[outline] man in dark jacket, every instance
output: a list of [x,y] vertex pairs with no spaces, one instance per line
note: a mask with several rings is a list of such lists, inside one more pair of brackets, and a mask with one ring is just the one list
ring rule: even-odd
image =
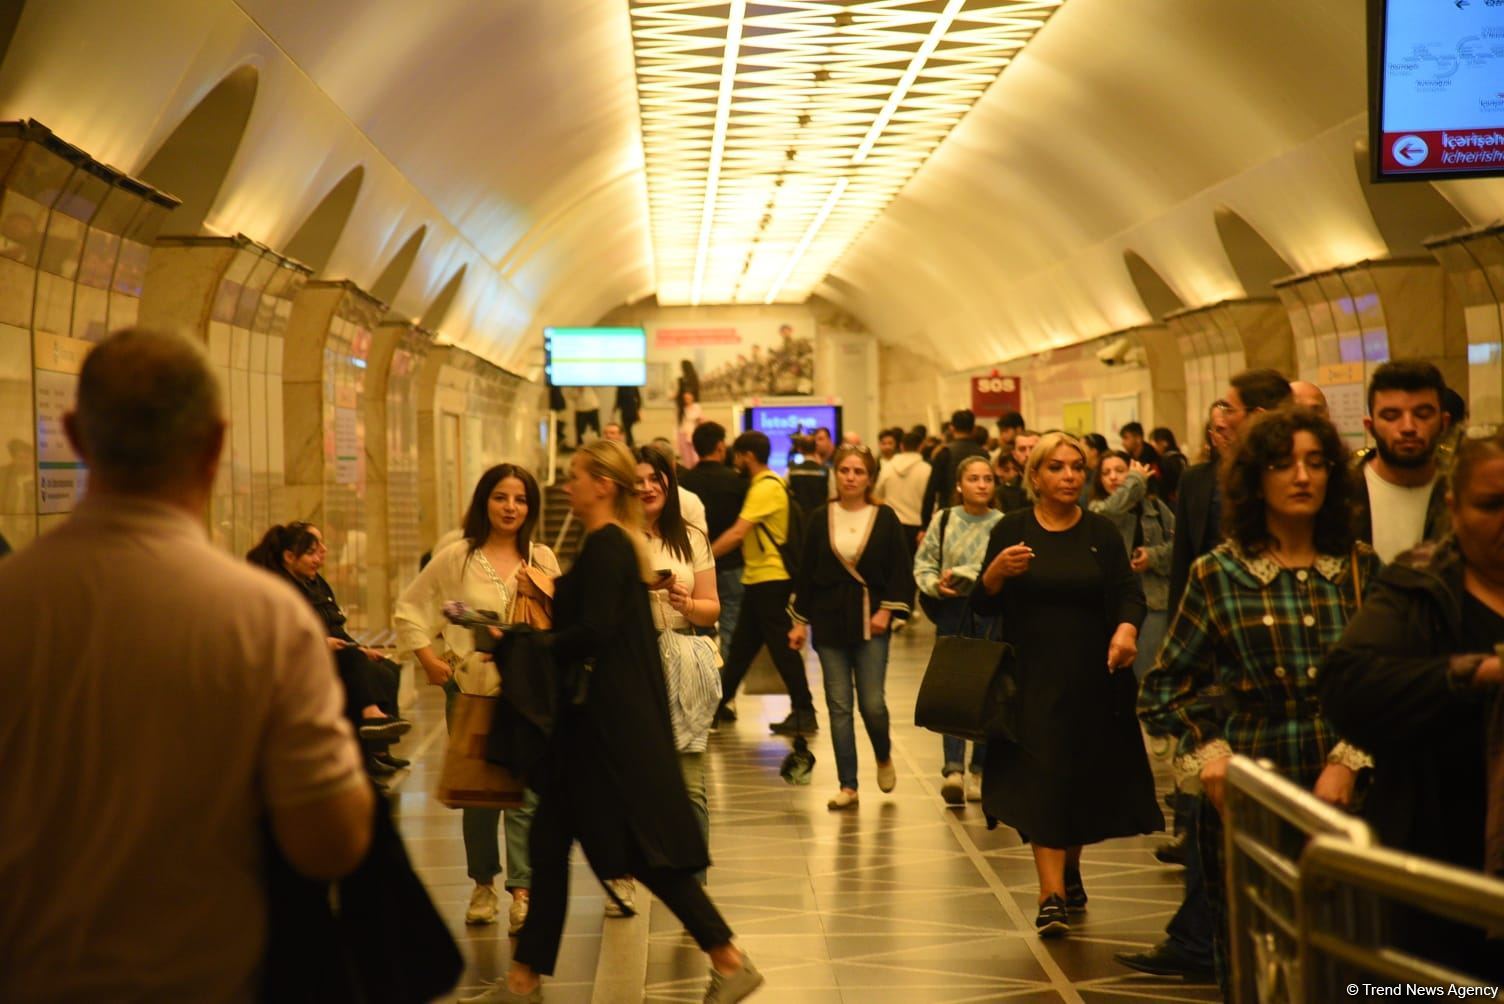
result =
[[974,440],[975,416],[969,409],[960,409],[951,414],[949,442],[935,450],[929,459],[932,469],[921,512],[922,525],[927,527],[936,509],[951,506],[955,487],[955,470],[958,463],[970,456],[987,456],[987,448]]
[[[698,496],[705,505],[709,537],[712,542],[736,523],[747,493],[748,481],[727,464],[726,430],[719,423],[708,421],[697,426],[691,438],[700,462],[682,476],[681,486]],[[715,559],[717,585],[721,608],[717,625],[723,661],[729,656],[729,647],[743,598],[742,571],[744,563],[740,549],[733,549]]]

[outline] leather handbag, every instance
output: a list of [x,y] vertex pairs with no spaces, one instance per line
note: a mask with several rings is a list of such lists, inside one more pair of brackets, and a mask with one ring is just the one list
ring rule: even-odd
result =
[[937,638],[918,693],[915,710],[915,725],[945,735],[975,742],[1015,738],[1017,732],[1013,726],[1017,690],[1013,647],[998,640],[957,635]]
[[485,756],[500,702],[500,698],[458,693],[452,696],[453,705],[450,724],[450,736],[435,797],[443,804],[451,808],[517,809],[522,806],[525,794],[524,782],[506,768],[489,762]]

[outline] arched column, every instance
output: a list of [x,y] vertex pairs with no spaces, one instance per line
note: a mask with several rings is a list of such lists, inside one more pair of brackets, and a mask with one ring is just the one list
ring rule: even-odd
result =
[[417,575],[419,559],[425,549],[421,543],[419,503],[418,376],[432,344],[432,333],[408,321],[390,320],[375,327],[368,362],[364,409],[366,430],[368,561],[372,625],[389,625],[397,595]]
[[1452,289],[1458,298],[1465,334],[1465,379],[1459,379],[1453,386],[1466,387],[1472,427],[1493,431],[1504,425],[1504,327],[1504,223],[1440,238],[1426,243],[1450,277]]

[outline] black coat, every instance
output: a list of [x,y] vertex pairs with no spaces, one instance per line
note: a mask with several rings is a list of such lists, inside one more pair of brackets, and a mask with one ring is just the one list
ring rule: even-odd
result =
[[915,593],[912,562],[904,532],[895,512],[887,505],[877,505],[870,534],[855,564],[866,588],[847,569],[831,546],[831,504],[818,507],[811,515],[806,529],[802,558],[789,607],[796,620],[810,624],[815,644],[851,645],[865,640],[865,621],[882,608],[906,616]]
[[1168,608],[1172,616],[1177,611],[1188,581],[1190,567],[1197,558],[1209,552],[1221,542],[1222,536],[1219,520],[1214,517],[1214,504],[1218,494],[1218,461],[1195,465],[1185,470],[1181,477],[1174,511],[1175,527],[1170,577]]
[[539,791],[540,799],[564,799],[575,832],[596,874],[607,879],[629,874],[639,856],[651,867],[695,872],[709,866],[709,854],[695,819],[679,767],[668,707],[668,696],[648,597],[632,542],[623,528],[610,524],[589,534],[571,570],[557,580],[550,647],[562,677],[588,671],[588,695],[582,705],[565,705],[556,726],[548,771]]
[[1421,546],[1381,571],[1361,608],[1324,662],[1318,681],[1322,710],[1343,737],[1375,758],[1374,781],[1364,803],[1364,813],[1384,844],[1478,870],[1483,865],[1483,787],[1481,779],[1473,806],[1449,804],[1436,780],[1464,766],[1475,771],[1482,758],[1486,693],[1455,685],[1449,671],[1457,660],[1477,659],[1479,653],[1463,653],[1463,563],[1454,541]]
[[955,439],[937,448],[930,456],[931,475],[927,485],[921,509],[921,526],[928,526],[935,509],[952,506],[956,488],[955,471],[960,461],[972,456],[988,456],[986,448],[969,437],[961,439]]

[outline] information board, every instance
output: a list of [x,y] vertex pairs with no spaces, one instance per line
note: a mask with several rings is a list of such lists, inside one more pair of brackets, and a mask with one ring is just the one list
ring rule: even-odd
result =
[[1374,180],[1442,178],[1504,173],[1504,0],[1370,0],[1370,87],[1373,100],[1370,114]]

